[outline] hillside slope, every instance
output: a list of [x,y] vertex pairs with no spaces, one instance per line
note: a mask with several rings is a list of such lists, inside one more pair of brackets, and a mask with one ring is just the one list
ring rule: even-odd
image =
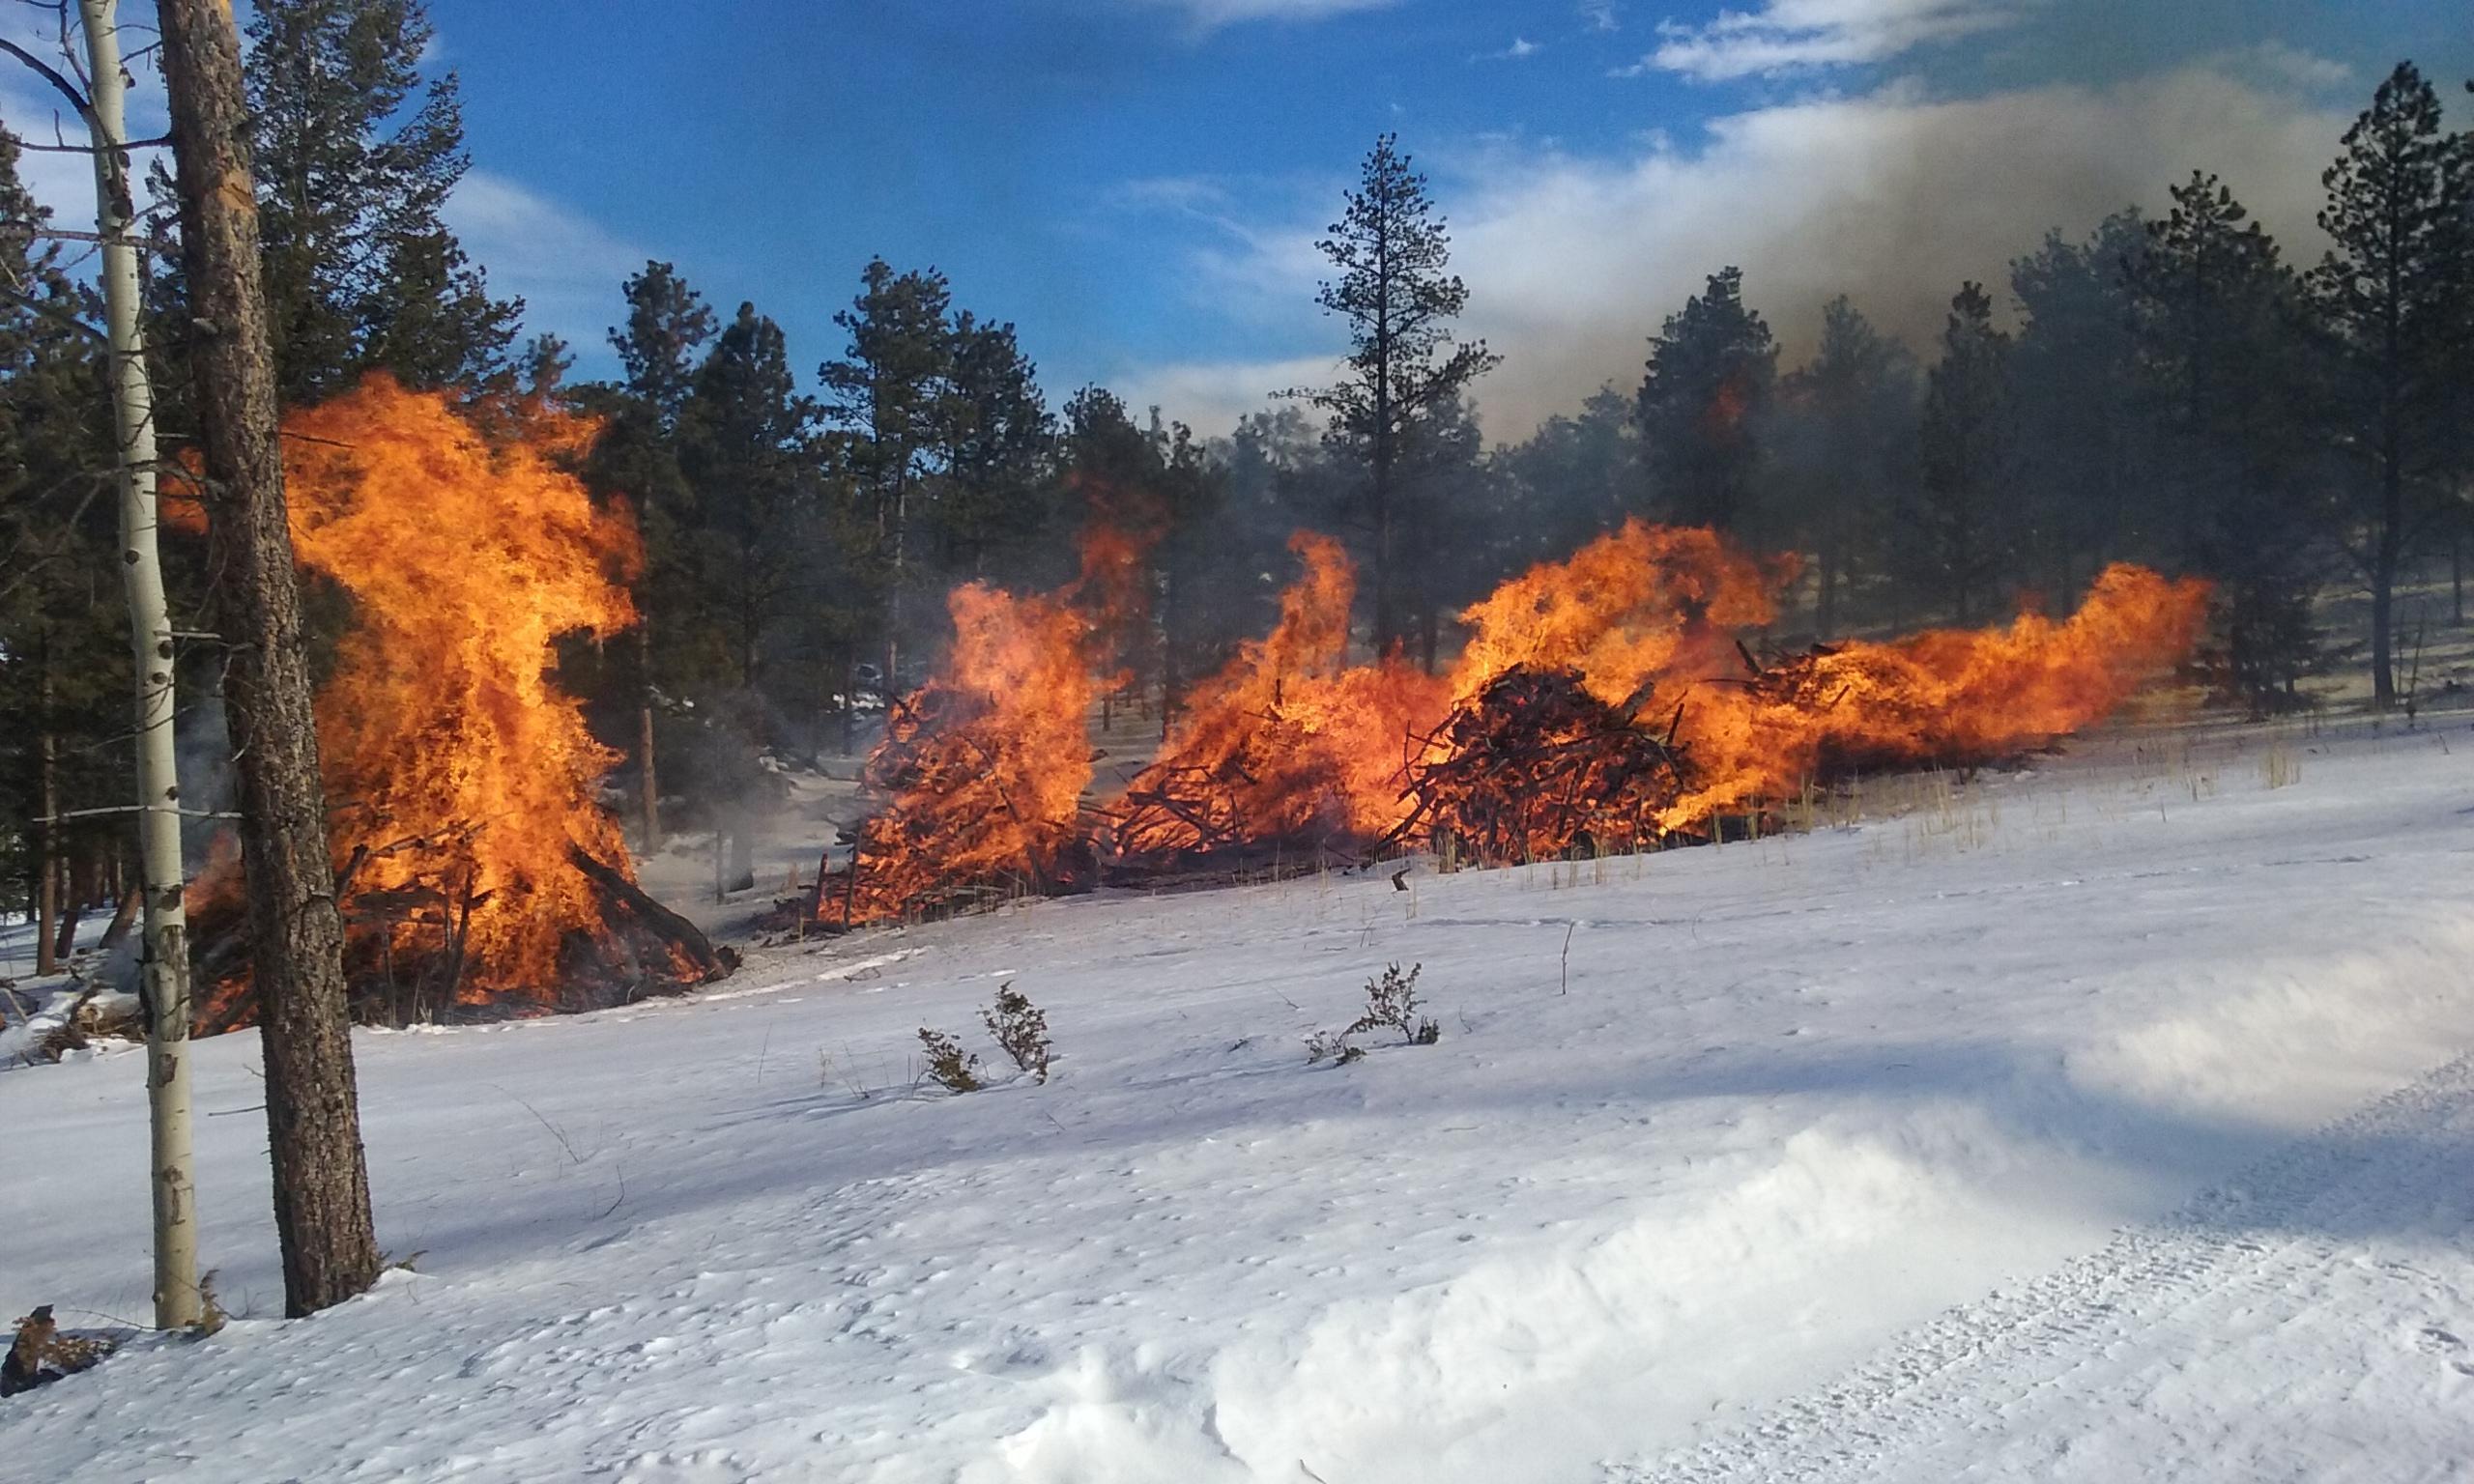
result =
[[[2254,1478],[2264,1457],[2324,1478],[2359,1455],[2388,1479],[2436,1475],[2459,1449],[2474,1331],[2467,1078],[2455,1059],[2474,1045],[2469,733],[2293,744],[2300,781],[2270,790],[2258,738],[2111,744],[1863,829],[1573,868],[1303,880],[1195,896],[1086,899],[758,955],[710,997],[495,1028],[360,1038],[381,1242],[418,1261],[368,1298],[298,1325],[247,1318],[278,1312],[252,1037],[200,1046],[203,1246],[237,1323],[202,1343],[143,1341],[95,1373],[0,1407],[0,1452],[24,1478],[365,1479],[1564,1480],[1714,1477],[2044,1477],[2065,1452],[2088,1478]],[[144,1313],[143,1057],[123,1051],[0,1076],[8,1313],[50,1301],[73,1324]],[[977,1012],[1009,981],[1049,1013],[1057,1074],[958,1098],[914,1089],[918,1026],[943,1027],[993,1062]],[[1354,1066],[1307,1066],[1302,1038],[1353,1017],[1369,974],[1417,962],[1441,1043],[1382,1044]],[[2351,1420],[2356,1454],[2290,1454],[2334,1406]]]

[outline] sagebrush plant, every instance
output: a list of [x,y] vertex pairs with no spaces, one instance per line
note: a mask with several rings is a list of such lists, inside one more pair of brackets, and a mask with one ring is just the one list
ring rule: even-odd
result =
[[980,1060],[976,1055],[965,1054],[952,1037],[923,1026],[917,1033],[926,1052],[927,1064],[926,1076],[950,1092],[960,1094],[980,1090],[984,1085],[979,1075]]
[[1366,1050],[1353,1042],[1356,1036],[1387,1028],[1399,1031],[1405,1044],[1429,1045],[1439,1042],[1442,1028],[1434,1018],[1418,1015],[1420,1002],[1415,988],[1423,964],[1414,964],[1404,973],[1395,962],[1366,983],[1366,1009],[1353,1023],[1339,1032],[1318,1031],[1308,1037],[1307,1047],[1309,1065],[1328,1060],[1342,1066],[1363,1058]]
[[1021,1070],[1031,1073],[1037,1083],[1045,1084],[1049,1077],[1052,1048],[1044,1013],[1009,982],[1002,985],[992,1008],[982,1012],[982,1019],[990,1035]]

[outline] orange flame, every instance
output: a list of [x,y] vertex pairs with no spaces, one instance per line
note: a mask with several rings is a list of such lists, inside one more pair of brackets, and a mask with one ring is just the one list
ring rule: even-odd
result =
[[[2146,680],[2187,653],[2204,613],[2206,585],[2120,565],[2102,574],[2078,614],[2059,623],[2032,614],[1983,633],[1935,632],[1893,643],[1855,643],[1765,664],[1737,636],[1768,626],[1798,561],[1749,556],[1711,531],[1632,524],[1510,581],[1459,615],[1470,639],[1450,675],[1432,678],[1392,658],[1346,664],[1355,574],[1338,542],[1303,531],[1290,542],[1305,570],[1282,596],[1279,624],[1193,692],[1182,723],[1126,789],[1117,844],[1132,855],[1157,857],[1281,842],[1356,850],[1444,826],[1419,782],[1482,747],[1481,785],[1512,790],[1487,817],[1515,820],[1514,854],[1551,856],[1592,839],[1638,842],[1709,832],[1717,817],[1783,800],[1807,782],[1856,768],[1985,760],[2046,742],[2103,719]],[[961,640],[936,726],[959,745],[920,766],[916,730],[902,723],[877,760],[897,759],[901,796],[862,847],[877,852],[859,920],[953,902],[957,885],[1039,878],[1080,846],[1079,794],[1091,782],[1085,712],[1097,692],[1087,633],[1061,604],[967,589],[955,598]],[[1549,785],[1565,804],[1541,809],[1531,795]]]
[[1774,618],[1774,592],[1795,577],[1798,564],[1790,556],[1763,562],[1732,549],[1718,533],[1705,528],[1651,527],[1634,519],[1561,562],[1543,563],[1501,585],[1488,598],[1458,615],[1473,635],[1453,673],[1453,696],[1463,699],[1510,668],[1575,671],[1597,699],[1618,704],[1646,684],[1740,673],[1735,632],[1767,626]]
[[975,583],[957,589],[949,599],[957,638],[943,673],[895,709],[885,741],[869,759],[866,782],[895,794],[893,806],[862,826],[855,866],[840,900],[820,895],[819,915],[871,923],[945,902],[954,893],[1004,887],[1042,889],[1056,879],[1076,842],[1080,795],[1092,777],[1086,719],[1098,690],[1086,653],[1091,622],[1060,601],[1010,594]]
[[382,375],[348,394],[286,419],[287,497],[296,557],[350,593],[355,618],[315,704],[334,861],[357,902],[389,904],[356,916],[355,950],[434,955],[450,941],[460,962],[459,998],[553,987],[570,936],[603,929],[601,903],[568,852],[576,846],[632,880],[632,869],[616,822],[597,801],[598,784],[617,757],[589,734],[578,703],[548,677],[561,636],[612,636],[637,620],[625,585],[642,564],[638,533],[625,510],[601,510],[559,461],[584,447],[597,430],[590,421],[535,408],[515,414],[509,440],[494,446],[440,394],[410,392]]
[[1262,839],[1328,840],[1380,835],[1395,821],[1401,769],[1449,699],[1443,683],[1395,659],[1353,669],[1344,664],[1356,574],[1337,540],[1302,531],[1289,542],[1307,570],[1282,595],[1280,621],[1267,640],[1248,642],[1221,672],[1193,693],[1185,718],[1155,761],[1128,786],[1130,801],[1159,801],[1163,807],[1136,817],[1122,843],[1136,852],[1192,850]]
[[[1760,670],[1737,636],[1773,621],[1778,591],[1798,575],[1795,557],[1755,559],[1708,530],[1627,524],[1564,560],[1536,566],[1458,615],[1471,636],[1449,678],[1434,681],[1392,663],[1340,668],[1353,578],[1336,543],[1307,535],[1292,543],[1309,569],[1284,598],[1281,625],[1196,693],[1191,720],[1128,789],[1130,848],[1186,852],[1267,841],[1382,841],[1416,820],[1410,775],[1452,756],[1444,722],[1513,671],[1573,675],[1586,695],[1673,740],[1685,760],[1673,800],[1650,817],[1666,834],[1703,832],[1714,817],[1780,800],[1835,770],[1982,760],[2046,743],[2109,716],[2140,684],[2188,652],[2203,615],[2207,587],[2124,565],[2106,571],[2078,615],[2060,624],[2029,614],[2002,630],[1931,633],[1892,644],[1859,643],[1813,654],[1775,672]],[[1526,845],[1541,857],[1570,848],[1575,841],[1543,833]],[[1564,819],[1592,817],[1578,803]]]
[[1683,701],[1693,770],[1702,783],[1664,813],[1668,828],[1685,828],[1714,814],[1787,796],[1808,780],[1854,767],[1980,761],[2048,743],[2107,718],[2146,680],[2187,655],[2203,620],[2209,588],[2197,579],[2171,581],[2143,568],[2119,563],[2102,572],[2077,614],[2061,623],[2028,613],[2002,629],[1932,632],[1890,643],[1855,642],[1816,656],[1802,684],[1789,693],[1705,686]]

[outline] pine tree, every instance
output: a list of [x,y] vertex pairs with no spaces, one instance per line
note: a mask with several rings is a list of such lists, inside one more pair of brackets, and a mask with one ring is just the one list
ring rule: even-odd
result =
[[621,292],[627,306],[626,325],[609,329],[609,341],[620,358],[626,389],[644,404],[663,431],[673,430],[691,388],[704,349],[719,328],[713,311],[668,262],[648,261],[644,271],[626,279]]
[[2155,520],[2160,556],[2217,581],[2217,642],[2211,646],[2222,689],[2260,711],[2292,703],[2299,678],[2317,663],[2313,617],[2324,520],[2318,505],[2319,470],[2312,449],[2321,402],[2308,375],[2309,343],[2298,283],[2281,262],[2277,244],[2214,175],[2198,172],[2172,191],[2172,213],[2148,226],[2146,244],[2129,263],[2138,387],[2148,410],[2155,455],[2147,482],[2166,497]]
[[1187,426],[1165,421],[1155,407],[1146,424],[1136,422],[1121,398],[1104,386],[1086,385],[1066,403],[1059,447],[1063,486],[1082,509],[1082,524],[1120,534],[1138,555],[1130,568],[1084,565],[1081,599],[1097,622],[1096,644],[1126,676],[1121,692],[1143,701],[1156,690],[1161,699],[1164,727],[1179,701],[1183,675],[1194,673],[1212,640],[1203,627],[1213,582],[1225,563],[1206,536],[1225,496],[1226,483]]
[[1753,514],[1754,483],[1760,456],[1756,434],[1775,381],[1776,346],[1767,323],[1741,301],[1741,270],[1730,266],[1709,278],[1705,295],[1690,298],[1683,311],[1667,319],[1653,345],[1636,405],[1653,509],[1669,523],[1731,529],[1744,525]]
[[1097,624],[1092,640],[1098,653],[1123,675],[1123,684],[1104,699],[1104,720],[1111,717],[1117,694],[1144,698],[1165,673],[1155,599],[1157,547],[1167,526],[1162,484],[1162,449],[1114,392],[1094,384],[1079,389],[1065,404],[1061,441],[1062,481],[1084,528],[1115,532],[1141,553],[1134,569],[1085,568],[1082,597]]
[[480,386],[505,378],[521,300],[495,300],[440,213],[467,168],[457,81],[451,72],[423,84],[419,61],[433,32],[419,0],[260,0],[251,10],[245,66],[267,286],[282,398],[287,405],[311,402],[346,387],[370,369],[387,369],[410,386]]
[[1452,323],[1466,307],[1468,293],[1460,278],[1449,272],[1450,240],[1424,180],[1389,133],[1380,136],[1362,166],[1360,186],[1347,194],[1346,211],[1317,245],[1338,275],[1321,285],[1316,301],[1348,325],[1351,346],[1345,380],[1312,394],[1315,404],[1333,414],[1335,434],[1367,468],[1364,511],[1371,539],[1374,644],[1387,651],[1403,636],[1402,618],[1420,600],[1403,601],[1403,582],[1396,558],[1399,530],[1418,518],[1398,474],[1414,425],[1455,400],[1474,380],[1501,362],[1482,342],[1457,341]]
[[964,310],[953,321],[950,380],[952,396],[940,460],[943,475],[934,513],[947,569],[959,577],[990,577],[992,559],[1021,551],[1050,522],[1053,485],[1050,464],[1056,434],[1030,359],[1021,352],[1013,325],[983,323]]
[[651,262],[622,284],[627,322],[607,331],[625,375],[621,384],[585,389],[581,401],[603,419],[603,434],[594,443],[588,470],[596,488],[621,496],[635,511],[647,556],[635,594],[639,617],[633,642],[638,803],[645,852],[657,853],[663,843],[656,720],[660,688],[706,669],[696,656],[667,666],[656,661],[691,649],[699,602],[698,552],[686,535],[693,498],[679,467],[676,429],[705,348],[718,328],[713,311],[667,262]]
[[814,527],[818,493],[809,436],[815,409],[796,390],[779,326],[743,302],[699,369],[678,416],[679,468],[696,502],[697,529],[708,552],[702,565],[707,602],[728,641],[729,661],[739,686],[754,687],[764,677],[768,637],[809,577],[808,537]]
[[2037,250],[2011,263],[2010,284],[2023,320],[2013,365],[2020,405],[2022,501],[2028,514],[2027,565],[2036,581],[2057,599],[2076,589],[2082,578],[2109,560],[2133,556],[2153,561],[2161,555],[2148,532],[2154,515],[2141,504],[2153,480],[2145,436],[2149,426],[2140,376],[2135,299],[2129,276],[2147,246],[2147,225],[2135,208],[2110,215],[2083,242],[2051,232]]
[[1209,610],[1223,642],[1267,631],[1277,619],[1279,592],[1295,560],[1286,550],[1290,536],[1301,528],[1324,528],[1342,512],[1346,471],[1336,468],[1332,451],[1304,407],[1290,401],[1243,416],[1228,438],[1213,442],[1211,456],[1220,489],[1219,509],[1211,529],[1223,557],[1217,572],[1224,585]]
[[890,696],[902,690],[901,661],[909,638],[907,605],[917,508],[955,416],[949,284],[935,270],[898,273],[879,257],[863,270],[862,292],[834,321],[849,336],[844,358],[820,365],[820,376],[828,392],[824,410],[844,431],[845,461],[867,499],[876,536],[875,564],[884,596],[881,625],[884,653],[882,683]]
[[1891,500],[1910,481],[1916,410],[1915,371],[1906,349],[1877,330],[1846,296],[1839,296],[1825,306],[1823,334],[1811,362],[1787,378],[1778,394],[1779,415],[1772,421],[1787,475],[1781,487],[1791,501],[1795,537],[1814,556],[1816,631],[1825,639],[1838,633],[1847,595],[1868,546],[1887,525]]
[[2353,554],[2372,596],[2371,662],[2375,705],[2384,709],[2398,700],[2393,656],[2395,590],[2404,560],[2437,509],[2433,486],[2445,471],[2460,336],[2468,231],[2465,203],[2474,191],[2474,167],[2460,144],[2444,134],[2437,93],[2410,63],[2400,63],[2343,138],[2343,152],[2322,177],[2328,199],[2317,219],[2334,245],[2310,277],[2310,288],[2340,347],[2341,443],[2363,469]]
[[1505,447],[1498,456],[1498,520],[1478,535],[1494,546],[1493,569],[1508,572],[1568,552],[1619,525],[1637,505],[1643,479],[1635,394],[1610,382],[1589,397],[1576,416],[1558,414],[1548,417],[1527,441]]
[[716,895],[753,885],[754,804],[772,780],[756,767],[760,751],[784,739],[777,721],[791,700],[807,699],[806,670],[796,662],[813,649],[797,627],[807,611],[823,606],[829,576],[821,550],[820,484],[813,437],[814,407],[795,388],[781,329],[743,302],[700,366],[677,419],[678,467],[692,498],[700,608],[689,623],[718,639],[723,664],[699,678],[701,726],[689,733],[685,790],[705,800],[716,830]]
[[1404,528],[1400,552],[1419,580],[1407,587],[1405,618],[1414,637],[1418,661],[1429,674],[1438,671],[1441,627],[1447,614],[1484,595],[1503,575],[1482,540],[1470,538],[1496,524],[1500,485],[1489,465],[1475,409],[1464,396],[1433,406],[1411,425],[1402,451],[1403,485],[1417,490],[1421,518]]
[[134,796],[126,751],[107,740],[127,734],[131,688],[126,610],[118,593],[110,397],[94,297],[66,272],[59,248],[36,237],[51,216],[21,186],[18,140],[0,128],[0,285],[10,292],[0,302],[0,713],[19,720],[0,732],[0,851],[38,923],[38,972],[57,968],[56,926],[75,905],[69,888],[72,863],[118,853],[126,818],[86,828],[43,823],[66,810],[122,804]]
[[2014,540],[2009,506],[2016,480],[2016,407],[2010,373],[2011,338],[1992,326],[1992,303],[1980,283],[1970,281],[1954,298],[1942,341],[1942,357],[1929,373],[1918,445],[1920,479],[1910,508],[1909,560],[1918,584],[1962,626],[1977,620],[2011,569]]
[[1214,625],[1213,618],[1233,609],[1228,556],[1218,537],[1217,520],[1227,499],[1224,473],[1184,423],[1162,425],[1155,409],[1151,438],[1160,459],[1159,482],[1167,528],[1155,556],[1162,651],[1161,715],[1164,737],[1182,705],[1190,677],[1216,670],[1230,633]]

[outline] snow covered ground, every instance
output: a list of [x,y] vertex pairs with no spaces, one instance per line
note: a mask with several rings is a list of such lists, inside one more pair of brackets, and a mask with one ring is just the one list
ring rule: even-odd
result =
[[[2123,737],[1858,829],[1573,868],[1310,880],[1193,896],[1099,898],[759,954],[714,995],[570,1019],[359,1039],[382,1243],[417,1261],[366,1298],[298,1324],[278,1313],[253,1037],[200,1046],[205,1254],[237,1323],[204,1342],[142,1340],[96,1372],[0,1406],[0,1457],[22,1478],[1277,1481],[2445,1478],[2474,1450],[2474,733],[2460,717],[2409,735]],[[7,1313],[52,1301],[68,1324],[141,1319],[147,1303],[142,1054],[120,1050],[0,1075]],[[949,1030],[993,1061],[976,1013],[1008,980],[1049,1012],[1057,1074],[957,1098],[914,1090],[918,1026]],[[1443,1041],[1309,1069],[1302,1038],[1353,1017],[1370,973],[1417,962]]]

